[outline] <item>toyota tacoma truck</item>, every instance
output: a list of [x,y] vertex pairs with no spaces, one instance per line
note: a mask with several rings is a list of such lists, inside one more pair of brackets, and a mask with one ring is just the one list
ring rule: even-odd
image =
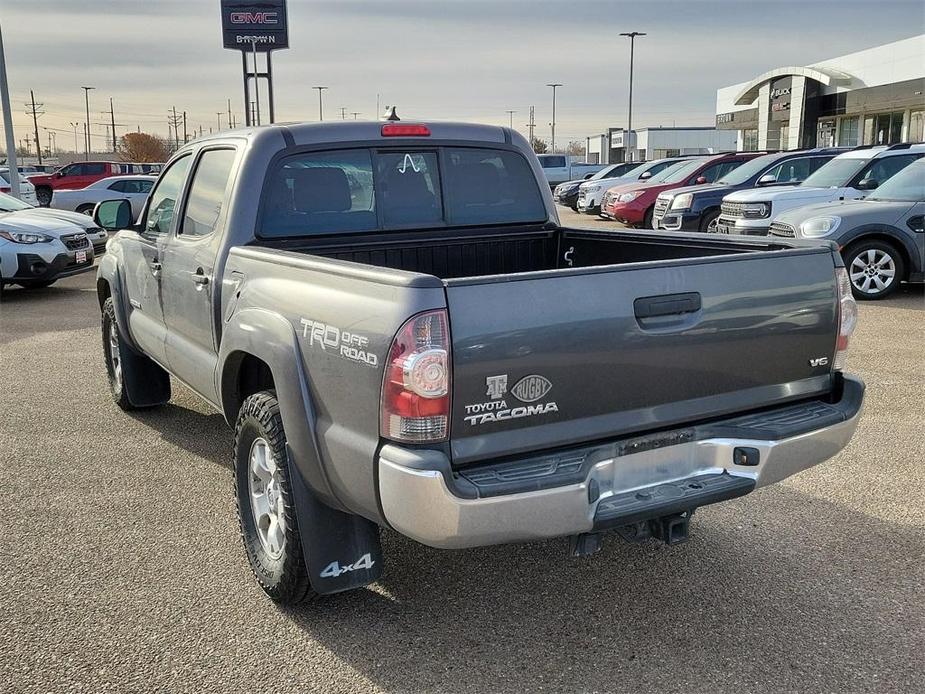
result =
[[376,580],[383,568],[380,527],[436,548],[463,548],[567,536],[573,556],[591,554],[609,529],[630,540],[684,541],[694,509],[747,494],[830,458],[846,446],[858,423],[865,386],[843,369],[857,308],[835,244],[683,233],[601,231],[562,227],[542,169],[525,139],[511,129],[478,125],[398,121],[274,125],[202,138],[181,148],[164,168],[138,220],[125,200],[101,201],[95,220],[114,235],[97,271],[103,354],[112,398],[124,410],[157,406],[171,398],[171,375],[211,404],[234,430],[235,499],[246,556],[262,589],[276,601],[293,602],[359,587]]

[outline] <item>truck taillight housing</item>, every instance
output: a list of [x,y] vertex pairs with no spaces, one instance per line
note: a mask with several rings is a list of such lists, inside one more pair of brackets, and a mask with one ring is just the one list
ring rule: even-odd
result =
[[447,438],[450,402],[450,352],[447,314],[445,310],[436,310],[419,314],[408,320],[397,333],[390,348],[383,379],[380,428],[382,436],[395,441],[417,443],[442,441]]
[[847,271],[844,267],[840,267],[835,269],[838,291],[838,321],[839,327],[833,369],[838,370],[843,370],[846,362],[849,339],[856,328],[858,316],[858,308],[852,293],[850,278]]

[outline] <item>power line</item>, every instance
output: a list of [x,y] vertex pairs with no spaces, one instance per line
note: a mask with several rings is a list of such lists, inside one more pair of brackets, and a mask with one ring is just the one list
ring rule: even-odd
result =
[[25,104],[27,108],[26,115],[31,115],[33,121],[35,144],[36,144],[37,152],[38,164],[42,166],[41,142],[40,144],[37,121],[39,116],[44,115],[45,111],[41,109],[45,104],[36,104],[33,90],[30,90],[30,103]]

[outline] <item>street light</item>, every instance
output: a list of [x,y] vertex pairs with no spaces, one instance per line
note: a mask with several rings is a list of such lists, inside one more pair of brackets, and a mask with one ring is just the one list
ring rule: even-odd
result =
[[552,110],[551,133],[551,151],[555,153],[555,126],[556,104],[556,88],[563,86],[561,83],[550,83],[546,85],[552,88]]
[[89,86],[83,86],[81,87],[85,92],[86,118],[86,134],[85,138],[86,152],[86,159],[89,160],[90,156],[90,132],[89,109],[89,91],[95,89],[95,87]]
[[79,151],[78,138],[78,129],[80,126],[80,122],[70,122],[70,126],[74,129],[75,147],[75,155]]
[[322,95],[323,91],[328,89],[328,86],[313,86],[312,89],[318,90],[319,100],[319,121],[323,121],[323,108]]
[[509,114],[510,123],[510,127],[513,131],[513,115],[518,112],[515,110],[508,110],[505,112]]
[[636,148],[634,135],[632,129],[632,104],[633,82],[634,50],[634,41],[637,36],[646,36],[646,33],[633,31],[629,32],[620,33],[621,36],[625,36],[630,38],[631,45],[630,58],[629,83],[628,113],[627,134],[627,144],[632,143],[633,146],[631,150],[627,147],[629,155],[629,161],[634,161]]

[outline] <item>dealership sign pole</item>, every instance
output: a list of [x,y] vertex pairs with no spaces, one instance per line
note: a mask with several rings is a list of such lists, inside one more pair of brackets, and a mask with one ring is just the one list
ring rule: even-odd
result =
[[[244,89],[244,104],[245,122],[248,126],[260,124],[259,112],[260,108],[258,79],[267,79],[269,122],[275,122],[275,116],[271,53],[275,50],[288,48],[288,21],[286,0],[221,0],[223,47],[241,52]],[[264,72],[258,72],[258,52],[266,55],[266,68]],[[250,98],[250,79],[254,80],[255,109],[252,117]],[[248,51],[252,54],[253,70],[248,66]]]

